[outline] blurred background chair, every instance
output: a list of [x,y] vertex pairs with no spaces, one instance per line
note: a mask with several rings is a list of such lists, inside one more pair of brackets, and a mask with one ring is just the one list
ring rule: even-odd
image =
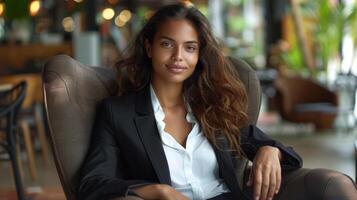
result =
[[296,76],[289,77],[285,76],[281,76],[276,79],[274,84],[276,88],[277,93],[274,99],[277,109],[282,118],[288,121],[298,123],[310,123],[314,124],[317,131],[329,129],[333,128],[334,121],[338,112],[338,98],[336,94],[325,87],[317,83],[312,80]]
[[25,97],[26,93],[26,89],[27,85],[26,82],[21,82],[12,88],[8,90],[0,91],[0,144],[3,148],[9,155],[9,159],[12,165],[18,199],[23,200],[25,197],[23,189],[22,180],[20,172],[18,154],[21,152],[18,152],[17,127],[18,129],[18,117],[20,109]]
[[30,171],[31,178],[36,181],[37,177],[37,174],[35,158],[34,154],[32,152],[34,147],[40,147],[43,163],[48,167],[49,161],[48,143],[45,130],[43,112],[43,107],[41,87],[41,75],[33,73],[34,74],[25,74],[7,75],[1,77],[0,84],[16,84],[22,81],[26,81],[28,86],[28,91],[26,96],[21,110],[19,116],[19,123],[21,131],[25,133],[24,138],[25,146],[28,153],[28,160]]

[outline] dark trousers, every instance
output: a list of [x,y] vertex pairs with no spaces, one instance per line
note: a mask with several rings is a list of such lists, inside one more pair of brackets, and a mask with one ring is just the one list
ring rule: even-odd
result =
[[[283,172],[282,182],[279,193],[272,199],[276,200],[357,200],[357,189],[355,184],[351,178],[341,173],[335,171],[324,169],[298,169],[298,170],[287,172]],[[230,193],[225,193],[208,200],[238,200],[243,198],[234,199]],[[246,187],[246,183],[243,186],[243,194],[253,200],[253,189],[250,187]],[[135,197],[126,197],[122,198],[119,198],[119,200],[142,200],[141,198]],[[244,184],[247,180],[247,176],[245,176]]]
[[346,175],[332,170],[324,169],[301,169],[290,172],[283,173],[282,184],[279,193],[275,196],[274,200],[357,200],[357,190],[356,185],[352,179]]
[[[349,177],[341,173],[335,171],[324,169],[301,169],[293,171],[283,173],[282,182],[280,190],[278,194],[274,196],[273,200],[357,200],[357,190],[356,185],[353,180]],[[225,193],[208,200],[233,200],[231,193]],[[243,191],[248,198],[253,199],[253,188],[243,185]]]
[[234,199],[232,195],[230,194],[232,193],[224,193],[222,194],[217,196],[209,199],[210,200],[233,200]]

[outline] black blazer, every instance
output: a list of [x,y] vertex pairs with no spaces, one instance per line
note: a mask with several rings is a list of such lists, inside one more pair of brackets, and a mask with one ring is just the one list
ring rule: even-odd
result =
[[[91,138],[91,142],[86,159],[83,164],[81,171],[81,176],[78,191],[78,198],[87,200],[92,199],[108,199],[127,195],[129,189],[132,186],[151,183],[158,183],[171,185],[169,169],[156,124],[155,117],[152,109],[149,86],[137,93],[122,96],[110,97],[104,100],[98,108]],[[241,140],[242,148],[249,160],[253,160],[256,153],[259,147],[267,145],[277,147],[281,150],[283,157],[281,164],[283,170],[292,170],[302,167],[302,161],[300,157],[291,147],[287,147],[276,141],[271,139],[255,126],[251,125],[241,130]],[[216,155],[219,166],[219,173],[232,193],[235,199],[246,199],[242,193],[235,172],[237,160],[228,150],[228,143],[223,137],[217,141],[219,148],[213,147]]]

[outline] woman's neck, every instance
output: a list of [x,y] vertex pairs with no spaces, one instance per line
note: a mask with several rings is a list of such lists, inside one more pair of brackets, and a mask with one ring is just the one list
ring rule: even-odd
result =
[[169,83],[163,83],[159,81],[152,80],[151,85],[152,83],[153,88],[161,106],[164,108],[172,108],[178,106],[182,106],[184,103],[183,97],[182,93],[183,85],[182,83],[173,83],[167,84]]

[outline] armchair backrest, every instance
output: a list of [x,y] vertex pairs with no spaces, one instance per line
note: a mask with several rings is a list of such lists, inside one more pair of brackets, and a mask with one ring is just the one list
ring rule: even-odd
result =
[[[79,170],[84,159],[90,142],[90,137],[92,125],[95,115],[96,105],[104,98],[110,95],[115,95],[117,90],[116,75],[113,69],[106,68],[86,66],[68,56],[61,55],[53,58],[45,64],[43,72],[43,89],[45,106],[50,133],[50,140],[56,166],[67,199],[75,199],[79,175]],[[257,119],[259,111],[261,98],[259,82],[255,73],[246,63],[237,59],[229,58],[239,72],[240,76],[248,91],[249,104],[248,113],[250,123],[255,123]]]

